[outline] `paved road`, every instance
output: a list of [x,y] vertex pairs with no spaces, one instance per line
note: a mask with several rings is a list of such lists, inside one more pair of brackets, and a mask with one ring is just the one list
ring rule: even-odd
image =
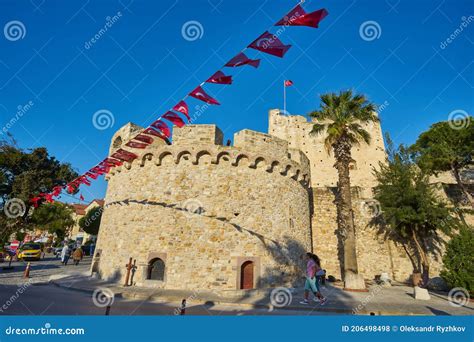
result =
[[[60,288],[54,285],[31,285],[27,286],[3,285],[0,294],[0,315],[104,315],[107,308],[95,306],[91,294]],[[165,303],[127,300],[115,298],[110,311],[110,315],[174,315],[179,303]],[[321,315],[320,312],[277,310],[270,312],[265,309],[251,309],[234,306],[208,305],[195,305],[191,304],[187,309],[186,314],[193,315],[306,315]],[[25,289],[19,294],[20,287]]]
[[[59,260],[49,255],[43,260],[31,263],[30,280],[22,277],[27,263],[21,262],[13,262],[14,270],[3,270],[2,266],[7,266],[7,262],[0,264],[0,315],[105,315],[106,308],[95,305],[91,294],[74,290],[61,288],[47,282],[53,277],[63,276],[69,274],[87,273],[90,266],[90,258],[86,257],[78,267],[72,264],[62,265]],[[120,298],[115,298],[110,311],[110,315],[174,315],[180,303],[168,303],[137,300],[128,300]],[[194,315],[316,315],[325,314],[318,312],[283,310],[275,310],[270,312],[266,309],[252,309],[248,307],[216,305],[194,305],[190,302],[185,314]]]

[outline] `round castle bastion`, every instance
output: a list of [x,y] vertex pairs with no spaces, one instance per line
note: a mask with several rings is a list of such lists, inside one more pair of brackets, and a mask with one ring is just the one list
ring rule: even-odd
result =
[[[287,286],[301,279],[303,262],[301,258],[304,253],[312,250],[310,180],[310,163],[302,151],[288,147],[288,142],[267,134],[246,130],[235,133],[233,146],[223,146],[223,133],[215,125],[189,125],[181,128],[173,127],[173,143],[169,146],[158,138],[145,150],[126,148],[139,156],[134,161],[112,169],[107,176],[108,186],[92,271],[98,273],[101,278],[123,282],[126,271],[125,266],[130,257],[137,263],[132,282],[139,286],[173,289],[197,289],[230,290]],[[128,123],[114,135],[110,149],[111,154],[144,128]]]

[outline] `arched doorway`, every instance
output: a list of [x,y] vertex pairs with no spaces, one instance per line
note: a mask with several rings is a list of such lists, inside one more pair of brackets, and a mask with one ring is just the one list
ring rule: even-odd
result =
[[240,273],[241,271],[240,282],[240,289],[253,289],[254,287],[254,263],[251,261],[245,261],[241,266]]
[[164,281],[165,275],[165,264],[163,260],[159,258],[155,258],[150,261],[148,265],[148,270],[147,279],[149,280],[153,280]]

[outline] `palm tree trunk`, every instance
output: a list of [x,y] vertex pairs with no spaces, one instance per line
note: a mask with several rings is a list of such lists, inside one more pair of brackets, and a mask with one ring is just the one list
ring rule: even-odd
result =
[[458,167],[452,166],[451,169],[457,183],[463,193],[467,198],[469,202],[473,209],[474,209],[474,200],[473,198],[468,191],[466,187],[462,182],[460,176]]
[[339,230],[343,236],[344,256],[344,263],[343,267],[344,275],[344,281],[347,282],[358,277],[358,267],[356,251],[356,241],[354,221],[352,206],[349,167],[351,160],[351,146],[349,142],[342,138],[333,146],[336,161],[335,166],[338,172],[338,203],[337,207],[338,213],[338,224]]

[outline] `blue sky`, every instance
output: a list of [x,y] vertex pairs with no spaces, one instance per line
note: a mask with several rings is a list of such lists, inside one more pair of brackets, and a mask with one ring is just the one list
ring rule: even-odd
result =
[[[116,1],[2,0],[0,4],[0,87],[0,125],[2,129],[17,115],[18,107],[33,104],[8,130],[24,149],[45,145],[52,155],[84,172],[105,157],[114,131],[130,121],[145,126],[162,114],[284,15],[297,2],[286,0],[251,1],[209,0],[126,0]],[[371,101],[385,106],[380,115],[383,130],[389,132],[397,143],[411,143],[434,122],[448,119],[448,114],[459,109],[472,114],[474,106],[474,16],[474,3],[469,0],[450,1],[406,0],[334,0],[330,1],[308,1],[303,5],[308,12],[325,7],[330,12],[318,29],[291,26],[279,37],[282,41],[293,46],[283,59],[248,50],[248,56],[262,58],[261,68],[226,68],[226,73],[234,74],[234,85],[208,85],[205,89],[223,104],[206,109],[195,123],[215,123],[225,132],[225,140],[241,129],[247,128],[265,132],[268,126],[267,110],[282,107],[282,80],[291,79],[295,83],[287,92],[287,110],[293,114],[305,114],[318,107],[320,94],[350,88],[367,95]],[[100,131],[92,123],[93,114],[100,110],[108,110],[114,116],[114,126]],[[106,182],[101,180],[81,190],[87,201],[105,196]],[[189,21],[197,21],[202,27],[202,36],[192,42],[183,38],[182,26]],[[21,22],[20,37],[5,31],[11,21]],[[116,20],[94,44],[91,40],[115,14]],[[364,24],[376,27],[376,38],[360,33]],[[200,101],[190,100],[191,115],[199,111]]]

